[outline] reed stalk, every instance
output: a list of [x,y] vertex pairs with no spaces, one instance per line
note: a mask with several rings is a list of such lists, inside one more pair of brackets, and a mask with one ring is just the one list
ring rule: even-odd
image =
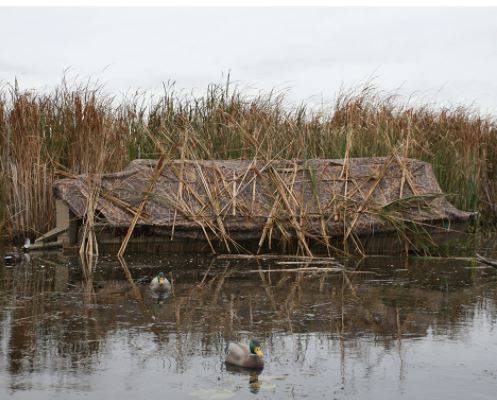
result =
[[[53,227],[55,222],[54,201],[51,188],[58,169],[73,174],[119,171],[134,158],[158,158],[166,152],[173,158],[195,160],[216,159],[258,159],[267,162],[269,169],[275,159],[345,158],[394,155],[415,158],[431,163],[443,191],[454,195],[452,202],[461,209],[481,212],[482,221],[495,224],[497,217],[497,127],[495,117],[482,115],[470,108],[442,108],[404,105],[396,96],[387,96],[372,87],[338,95],[333,105],[315,111],[306,106],[290,107],[283,96],[271,92],[248,97],[231,85],[210,85],[203,96],[177,95],[172,87],[165,87],[163,97],[150,101],[146,95],[118,99],[107,95],[100,86],[72,85],[65,82],[48,93],[21,89],[18,83],[0,86],[0,199],[3,205],[0,210],[0,234],[11,239],[37,236]],[[223,213],[238,214],[243,207],[254,208],[249,204],[241,204],[236,194],[257,180],[257,173],[250,168],[244,178],[225,177],[226,183],[215,190],[230,192],[231,203],[223,208],[215,202],[215,196],[205,202],[205,210],[214,209],[221,219],[208,221],[200,214],[194,216],[206,235],[219,237],[227,247],[237,247],[228,238],[221,221]],[[292,198],[291,188],[280,180],[274,193],[283,204],[275,207],[264,230],[264,240],[271,240],[274,232],[280,230],[282,235],[288,234],[278,220],[278,213],[292,210],[292,227],[298,234],[303,254],[309,254],[301,234],[305,221],[305,207],[299,199]],[[349,205],[341,199],[334,199],[329,205],[323,204],[319,206],[330,218],[344,219]],[[186,181],[172,199],[179,204],[184,196],[203,195],[193,192]],[[346,167],[344,163],[345,194],[358,189],[348,179]],[[403,176],[402,193],[411,184],[409,174]],[[183,207],[178,207],[177,213],[191,213]],[[345,231],[353,243],[354,233]],[[323,229],[323,241],[328,236]],[[138,210],[129,209],[136,216]]]

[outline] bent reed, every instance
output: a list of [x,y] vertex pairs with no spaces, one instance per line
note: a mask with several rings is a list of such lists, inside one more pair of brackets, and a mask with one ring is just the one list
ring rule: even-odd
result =
[[177,94],[172,86],[166,86],[160,99],[143,93],[119,99],[107,95],[102,87],[94,85],[69,85],[64,80],[60,86],[48,93],[20,89],[18,84],[0,86],[0,213],[0,236],[11,240],[28,236],[32,238],[51,229],[55,222],[54,204],[51,186],[61,170],[71,174],[109,172],[118,171],[135,158],[158,158],[165,149],[171,158],[186,159],[251,159],[255,156],[270,159],[299,159],[386,156],[401,150],[402,156],[416,158],[431,163],[442,188],[459,209],[481,212],[482,222],[497,222],[497,125],[494,117],[484,116],[469,108],[442,108],[402,105],[397,95],[386,95],[371,86],[339,94],[331,107],[314,110],[305,105],[289,107],[284,94],[272,92],[247,97],[238,87],[232,87],[228,79],[226,84],[210,85],[202,96]]

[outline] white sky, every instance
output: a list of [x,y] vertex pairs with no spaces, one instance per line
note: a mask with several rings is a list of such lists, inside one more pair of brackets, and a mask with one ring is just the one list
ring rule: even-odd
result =
[[305,101],[315,104],[332,100],[341,86],[355,86],[373,78],[376,85],[387,92],[397,89],[407,97],[414,94],[414,100],[447,105],[471,104],[486,112],[497,114],[497,8],[224,8],[129,8],[0,8],[0,81],[11,82],[17,77],[22,87],[47,89],[60,82],[65,69],[70,68],[69,77],[92,78],[104,83],[108,93],[117,94],[137,89],[157,90],[163,81],[176,80],[176,87],[188,90],[203,90],[210,83],[222,81],[225,74],[231,72],[232,79],[243,87],[267,90],[273,88],[289,90],[289,99],[294,102]]

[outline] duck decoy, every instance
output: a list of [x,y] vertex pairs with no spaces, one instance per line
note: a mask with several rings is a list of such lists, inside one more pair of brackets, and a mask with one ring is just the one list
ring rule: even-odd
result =
[[165,276],[164,272],[159,272],[156,277],[153,278],[150,284],[150,288],[153,293],[157,295],[164,295],[168,294],[171,290],[171,285],[170,283]]
[[256,369],[262,369],[264,365],[263,353],[261,349],[261,343],[256,339],[251,339],[248,345],[241,343],[236,343],[230,342],[226,347],[226,363],[245,368]]
[[14,248],[14,250],[5,254],[4,259],[6,265],[14,265],[20,263],[24,261],[28,261],[30,260],[30,256],[27,252],[29,249],[31,245],[30,238],[26,239],[24,244],[20,249],[18,248]]

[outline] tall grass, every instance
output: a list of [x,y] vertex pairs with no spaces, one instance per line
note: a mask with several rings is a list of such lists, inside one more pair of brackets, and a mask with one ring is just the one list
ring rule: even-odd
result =
[[166,87],[160,98],[144,95],[118,99],[108,96],[101,87],[88,85],[72,86],[64,82],[50,93],[21,90],[16,82],[14,86],[6,85],[0,88],[0,200],[5,206],[0,209],[0,227],[4,226],[3,234],[11,238],[25,235],[34,236],[51,228],[54,223],[54,208],[51,187],[57,169],[63,169],[75,174],[119,170],[134,158],[158,158],[155,141],[160,141],[177,159],[182,156],[182,142],[187,135],[194,157],[210,159],[250,158],[257,154],[278,158],[344,158],[347,142],[350,157],[390,155],[394,148],[409,140],[407,156],[424,160],[432,163],[442,188],[454,196],[452,200],[460,209],[480,211],[487,221],[497,221],[497,210],[494,205],[497,199],[497,123],[492,117],[484,117],[473,110],[464,108],[438,109],[427,106],[405,106],[394,96],[385,96],[372,87],[338,95],[334,105],[320,110],[312,110],[305,106],[289,107],[284,95],[271,92],[248,98],[241,91],[228,85],[210,85],[202,96],[177,95],[172,87]]

